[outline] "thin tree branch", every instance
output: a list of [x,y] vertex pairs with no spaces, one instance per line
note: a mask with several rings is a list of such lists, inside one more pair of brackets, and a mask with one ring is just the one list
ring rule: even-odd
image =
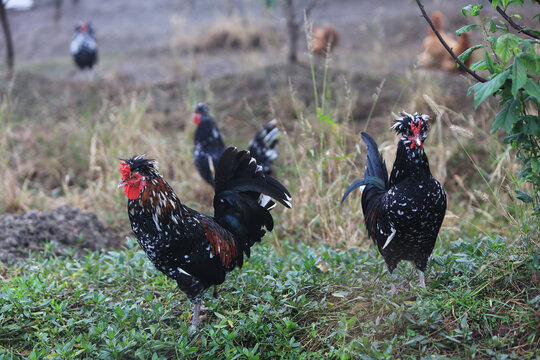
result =
[[444,40],[438,31],[433,24],[430,18],[427,14],[420,0],[416,0],[417,3],[422,13],[422,15],[426,20],[438,38],[441,43],[452,57],[457,64],[468,73],[478,81],[481,82],[487,82],[487,79],[482,77],[472,70],[462,62]]
[[304,9],[303,13],[302,11],[302,16],[296,17],[295,25],[299,27],[304,23],[304,15],[303,17],[304,13],[306,17],[309,17],[310,13],[318,4],[318,0],[311,0]]
[[309,17],[310,13],[318,4],[318,0],[311,0],[306,7],[305,10],[306,17]]
[[[534,33],[529,31],[524,27],[514,22],[506,13],[503,9],[498,6],[497,5],[496,10],[511,26],[519,32],[527,35],[535,39],[539,39],[538,35]],[[492,0],[489,0],[490,3],[492,3]]]
[[3,29],[7,49],[6,54],[6,58],[7,74],[10,79],[13,75],[14,65],[14,56],[15,58],[11,33],[7,15],[6,12],[4,1],[0,0],[0,19],[1,25]]

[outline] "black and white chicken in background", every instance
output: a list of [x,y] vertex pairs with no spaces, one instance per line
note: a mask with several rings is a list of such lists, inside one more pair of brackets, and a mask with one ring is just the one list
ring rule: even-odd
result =
[[88,22],[82,22],[81,24],[77,25],[70,45],[70,51],[77,66],[82,70],[87,68],[91,70],[98,60],[98,49],[92,25]]
[[442,186],[431,174],[428,160],[423,147],[429,128],[429,119],[428,115],[400,113],[402,117],[397,119],[392,127],[401,137],[397,146],[396,158],[389,178],[384,160],[378,150],[378,146],[371,136],[364,132],[360,135],[367,146],[367,163],[363,179],[353,183],[344,194],[342,201],[356,188],[364,186],[361,199],[364,221],[369,237],[373,240],[386,263],[391,274],[401,260],[413,261],[418,271],[420,286],[425,287],[424,273],[446,212],[446,195]]
[[[207,105],[203,103],[199,103],[194,111],[193,120],[197,127],[194,138],[195,145],[193,154],[195,165],[200,174],[207,183],[214,186],[214,173],[215,167],[219,160],[225,149],[225,145],[223,141],[218,127],[214,119],[209,113],[209,109]],[[278,155],[277,145],[279,132],[276,121],[272,120],[259,129],[249,144],[248,149],[257,162],[262,167],[265,174],[271,174],[271,165]]]
[[156,161],[143,156],[136,156],[121,162],[120,169],[122,179],[120,183],[128,199],[128,213],[132,228],[139,244],[156,268],[177,282],[178,286],[194,305],[191,330],[197,329],[202,297],[205,291],[212,285],[218,285],[224,282],[226,274],[236,267],[242,267],[245,253],[249,258],[251,248],[255,242],[260,242],[266,231],[272,231],[274,223],[270,211],[276,205],[272,199],[289,208],[291,198],[287,189],[275,179],[265,174],[249,152],[230,147],[225,150],[216,168],[214,205],[214,216],[205,215],[184,205],[164,178],[159,174]]

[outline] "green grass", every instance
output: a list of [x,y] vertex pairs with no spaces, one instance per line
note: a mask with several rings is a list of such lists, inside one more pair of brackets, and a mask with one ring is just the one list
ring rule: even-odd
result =
[[130,240],[123,249],[90,254],[78,260],[72,253],[58,257],[47,251],[36,259],[7,267],[0,288],[0,359],[123,359],[127,358],[142,359],[190,358],[197,359],[310,359],[454,358],[535,359],[540,328],[540,294],[531,278],[532,270],[538,267],[538,252],[528,252],[526,245],[509,247],[502,238],[478,237],[454,240],[443,234],[428,269],[426,291],[416,287],[416,273],[411,265],[402,263],[390,280],[399,284],[400,292],[390,296],[385,264],[373,247],[366,252],[355,249],[339,250],[326,246],[292,245],[286,242],[280,244],[279,250],[267,245],[258,245],[243,269],[234,271],[219,289],[219,299],[206,295],[207,316],[196,335],[187,335],[191,306],[173,282],[153,268],[135,242]]

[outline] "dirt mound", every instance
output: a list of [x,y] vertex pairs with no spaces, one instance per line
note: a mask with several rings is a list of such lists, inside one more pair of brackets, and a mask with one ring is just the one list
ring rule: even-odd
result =
[[215,25],[198,37],[197,41],[193,47],[195,52],[226,50],[228,49],[233,50],[238,50],[260,49],[264,47],[266,41],[263,31],[254,27],[239,23],[222,23]]
[[0,260],[5,262],[9,259],[29,257],[30,252],[37,252],[44,249],[45,242],[54,241],[58,244],[54,250],[60,255],[63,248],[75,248],[79,254],[84,250],[97,250],[113,246],[118,236],[114,231],[105,227],[95,214],[67,206],[62,206],[48,212],[31,211],[21,214],[7,214],[0,218]]

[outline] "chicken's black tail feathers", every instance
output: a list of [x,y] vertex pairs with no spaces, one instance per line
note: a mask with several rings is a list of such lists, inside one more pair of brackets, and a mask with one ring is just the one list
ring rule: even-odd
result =
[[361,135],[363,140],[367,146],[367,161],[363,179],[355,182],[349,186],[341,200],[342,203],[351,192],[361,186],[365,185],[363,192],[363,201],[369,202],[369,199],[375,195],[384,193],[389,189],[388,174],[384,160],[374,139],[368,134],[362,131]]
[[373,178],[378,180],[372,184],[368,184],[367,186],[371,185],[375,187],[379,190],[388,190],[388,174],[385,162],[381,154],[375,141],[368,133],[362,132],[361,135],[363,140],[367,146],[367,161],[366,170],[364,174],[364,178],[367,179]]
[[221,157],[217,166],[215,176],[215,195],[214,199],[215,219],[225,228],[235,235],[235,239],[245,253],[249,256],[251,246],[256,242],[260,241],[265,232],[265,228],[270,231],[273,229],[273,219],[269,212],[275,205],[274,200],[290,208],[291,195],[283,185],[273,178],[264,174],[262,168],[248,151],[239,151],[235,148],[229,146]]
[[278,142],[279,130],[276,120],[272,120],[264,125],[261,129],[258,130],[254,137],[250,142],[248,148],[251,154],[256,160],[258,164],[262,167],[265,174],[271,174],[271,165],[278,155],[278,151],[276,146]]

